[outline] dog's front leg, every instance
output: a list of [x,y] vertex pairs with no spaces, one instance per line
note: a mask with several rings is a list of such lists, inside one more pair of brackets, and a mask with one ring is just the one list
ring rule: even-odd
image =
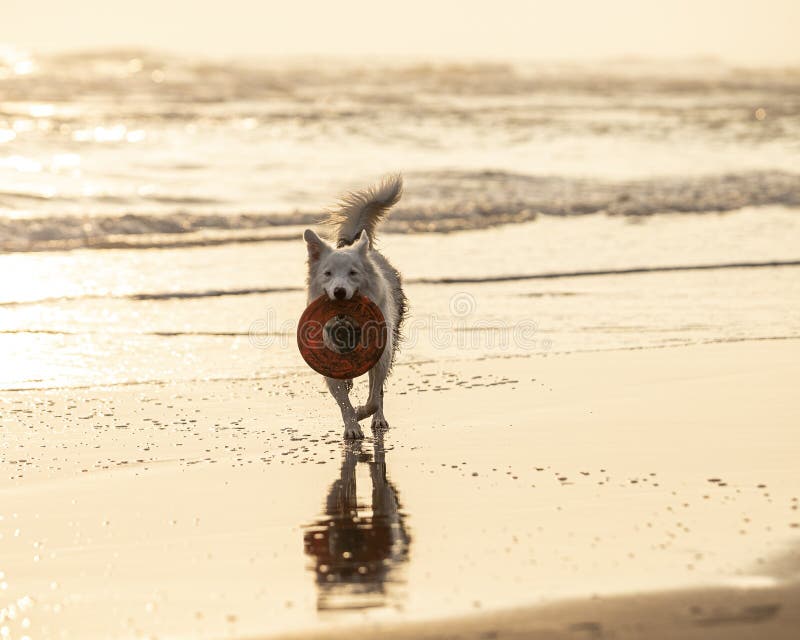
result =
[[347,381],[326,377],[326,382],[330,391],[340,408],[344,424],[344,438],[349,439],[359,439],[364,437],[363,433],[357,421],[356,412],[351,403],[349,397],[349,386]]
[[387,348],[376,365],[369,372],[369,396],[366,404],[359,407],[356,412],[357,419],[362,419],[373,414],[372,425],[372,429],[383,429],[389,426],[383,412],[383,406],[384,384],[390,370],[392,354],[390,348]]

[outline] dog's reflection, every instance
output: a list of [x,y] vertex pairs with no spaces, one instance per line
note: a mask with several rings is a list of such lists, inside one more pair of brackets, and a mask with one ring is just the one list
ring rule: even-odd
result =
[[[375,430],[372,455],[363,451],[361,441],[346,443],[339,478],[331,485],[326,502],[325,517],[307,527],[304,536],[305,551],[312,557],[318,590],[317,609],[322,610],[359,609],[386,605],[390,584],[398,582],[397,570],[408,558],[410,541],[395,487],[388,481],[382,432]],[[358,464],[367,465],[372,488],[371,504],[359,503],[357,493],[357,469],[365,469]]]

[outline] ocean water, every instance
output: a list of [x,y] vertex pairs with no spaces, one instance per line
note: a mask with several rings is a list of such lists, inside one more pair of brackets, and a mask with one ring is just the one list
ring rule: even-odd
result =
[[767,204],[797,205],[800,200],[800,69],[742,69],[707,60],[667,63],[626,61],[578,64],[372,63],[337,61],[204,61],[133,50],[38,56],[10,50],[0,60],[0,249],[21,250],[157,241],[200,232],[238,232],[239,237],[257,236],[271,226],[312,221],[342,190],[359,186],[385,172],[403,171],[408,194],[392,223],[395,230],[468,228],[531,218],[537,214],[572,215],[600,212],[641,216],[666,211],[722,211]]
[[[403,172],[407,191],[385,227],[382,245],[406,276],[413,309],[402,361],[539,355],[580,350],[655,347],[719,340],[776,339],[800,335],[798,272],[800,244],[800,68],[742,69],[706,59],[677,63],[622,61],[585,64],[197,60],[138,50],[42,55],[7,49],[0,57],[0,347],[4,359],[0,389],[309,375],[293,345],[294,324],[302,311],[305,250],[299,236],[345,189],[362,187],[387,172]],[[439,321],[456,337],[445,344],[432,327]]]

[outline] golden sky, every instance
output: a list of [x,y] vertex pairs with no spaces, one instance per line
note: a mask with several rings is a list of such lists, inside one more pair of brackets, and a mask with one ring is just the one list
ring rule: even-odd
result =
[[800,0],[398,0],[391,2],[380,0],[144,0],[121,2],[114,0],[2,0],[0,42],[37,50],[55,50],[117,46],[141,46],[213,56],[270,55],[417,56],[489,58],[587,59],[623,56],[672,57],[708,55],[743,63],[800,63]]

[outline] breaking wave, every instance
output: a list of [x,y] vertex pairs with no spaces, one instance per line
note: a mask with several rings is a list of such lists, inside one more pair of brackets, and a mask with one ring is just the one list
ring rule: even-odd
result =
[[[723,212],[752,206],[779,205],[800,208],[800,175],[775,170],[693,177],[619,181],[526,175],[499,171],[438,171],[425,174],[407,173],[409,188],[406,196],[386,224],[386,231],[399,233],[457,231],[530,221],[539,215],[572,216],[600,213],[629,216],[649,216],[664,213],[690,213]],[[134,213],[99,215],[50,215],[46,217],[0,217],[0,251],[37,251],[85,248],[163,248],[243,242],[293,240],[299,236],[293,226],[314,224],[321,217],[318,212],[303,211],[264,213],[208,213],[193,211],[192,203],[181,202],[179,209],[154,213]],[[0,193],[0,203],[6,197],[20,195]]]

